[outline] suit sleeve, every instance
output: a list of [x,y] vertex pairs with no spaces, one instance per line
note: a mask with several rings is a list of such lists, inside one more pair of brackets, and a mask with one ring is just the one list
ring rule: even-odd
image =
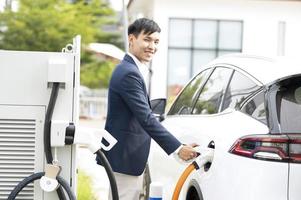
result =
[[181,144],[170,132],[165,129],[155,117],[152,112],[149,106],[147,98],[145,96],[143,88],[144,84],[142,80],[139,75],[134,73],[130,73],[123,77],[121,84],[121,89],[120,93],[123,99],[129,107],[138,121],[145,131],[149,134],[151,138],[155,140],[168,155],[174,152]]

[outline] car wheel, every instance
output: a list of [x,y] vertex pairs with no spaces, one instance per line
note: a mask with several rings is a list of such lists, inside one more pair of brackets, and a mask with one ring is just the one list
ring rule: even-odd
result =
[[190,187],[187,193],[187,195],[186,200],[200,200],[200,197],[199,197],[197,192],[195,188],[194,187]]
[[147,200],[149,199],[149,195],[151,180],[149,168],[148,164],[147,163],[143,177],[143,183],[142,194],[140,194],[139,200]]
[[196,182],[198,181],[192,180],[191,181],[188,188],[189,188],[186,195],[186,200],[203,200],[203,196],[202,195],[201,190],[198,183]]

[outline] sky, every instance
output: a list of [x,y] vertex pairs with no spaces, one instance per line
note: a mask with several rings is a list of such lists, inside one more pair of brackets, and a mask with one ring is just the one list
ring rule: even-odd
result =
[[[123,0],[109,0],[111,3],[112,8],[116,10],[117,11],[121,11],[122,9],[122,4]],[[123,1],[127,4],[129,1],[130,0],[125,0]]]

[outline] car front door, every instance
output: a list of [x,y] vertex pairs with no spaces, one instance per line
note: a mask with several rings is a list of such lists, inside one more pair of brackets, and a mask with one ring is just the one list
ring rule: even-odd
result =
[[[174,104],[171,108],[166,118],[163,122],[163,125],[183,143],[187,144],[196,142],[202,147],[206,147],[213,138],[212,137],[211,130],[218,127],[219,115],[218,113],[227,84],[232,74],[233,70],[229,68],[219,67],[214,69],[213,74],[210,69],[204,72],[199,75],[188,84],[178,97]],[[174,167],[163,170],[160,166],[152,167],[158,169],[154,172],[151,172],[151,174],[161,173],[165,174],[167,179],[164,185],[169,185],[168,181],[172,186],[167,186],[164,199],[170,199],[177,179],[185,168],[185,165],[180,165],[172,158],[168,161],[168,165]],[[160,164],[162,167],[162,162],[164,156],[162,155]],[[206,78],[210,74],[210,78],[206,80]],[[156,157],[161,153],[157,152]],[[186,195],[183,192],[182,195]]]

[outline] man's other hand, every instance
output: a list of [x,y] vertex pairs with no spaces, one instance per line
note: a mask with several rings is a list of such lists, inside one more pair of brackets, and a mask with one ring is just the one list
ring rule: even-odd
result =
[[193,148],[197,146],[199,146],[195,143],[191,143],[193,144],[185,145],[179,150],[178,155],[180,158],[186,161],[193,159],[193,158],[197,157],[197,152]]

